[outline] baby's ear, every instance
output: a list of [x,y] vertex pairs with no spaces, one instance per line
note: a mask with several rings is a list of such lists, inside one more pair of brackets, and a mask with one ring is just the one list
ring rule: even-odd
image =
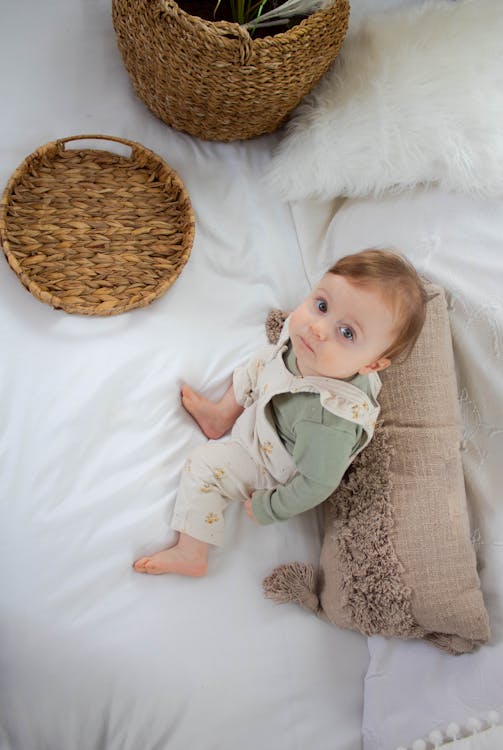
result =
[[372,372],[378,372],[388,368],[391,364],[391,360],[385,357],[383,357],[369,365],[364,366],[357,372],[362,375],[368,374]]
[[274,344],[278,341],[285,321],[289,314],[278,309],[271,309],[268,314],[265,325],[267,337],[270,342]]

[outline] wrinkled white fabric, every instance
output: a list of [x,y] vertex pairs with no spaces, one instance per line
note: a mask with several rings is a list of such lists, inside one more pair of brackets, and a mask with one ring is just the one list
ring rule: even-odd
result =
[[[31,297],[0,257],[0,747],[4,750],[69,750],[85,744],[87,750],[255,750],[259,747],[281,750],[361,750],[363,678],[370,658],[364,637],[330,626],[295,606],[276,607],[262,597],[260,582],[277,564],[297,560],[318,563],[321,531],[317,513],[304,514],[287,523],[257,528],[237,505],[227,509],[234,544],[214,553],[206,579],[138,576],[131,569],[132,560],[159,549],[170,536],[168,524],[182,467],[191,448],[206,442],[179,402],[179,386],[186,381],[212,399],[224,394],[233,370],[265,342],[263,325],[270,307],[293,310],[334,259],[367,245],[392,242],[449,292],[460,398],[465,424],[464,467],[474,518],[474,541],[483,563],[481,574],[495,635],[493,646],[458,660],[418,644],[371,639],[372,661],[366,684],[364,732],[368,750],[393,750],[440,725],[500,707],[503,624],[501,484],[503,308],[502,203],[449,196],[438,191],[348,203],[330,226],[334,204],[281,205],[263,186],[262,177],[278,135],[232,144],[206,143],[175,132],[154,117],[134,95],[115,43],[109,0],[3,1],[0,28],[0,182],[2,187],[24,157],[49,140],[80,133],[122,135],[152,148],[177,170],[190,193],[196,217],[196,239],[190,260],[174,286],[150,307],[112,318],[82,318],[55,311]],[[378,3],[352,0],[352,19]]]
[[[177,170],[190,195],[196,219],[195,244],[183,273],[166,294],[149,307],[111,318],[86,318],[53,310],[27,293],[0,254],[0,746],[2,750],[103,750],[253,750],[273,744],[276,750],[335,750],[360,750],[362,679],[369,658],[365,638],[333,629],[307,612],[277,607],[262,597],[261,580],[274,566],[297,558],[317,563],[320,546],[320,525],[316,512],[272,528],[257,527],[236,504],[226,514],[232,543],[213,554],[207,578],[143,577],[132,571],[133,560],[162,548],[172,537],[169,522],[183,464],[191,450],[206,440],[180,403],[179,388],[184,381],[213,399],[227,390],[233,370],[266,342],[264,323],[270,308],[293,309],[309,291],[289,207],[272,199],[260,182],[276,136],[232,144],[207,143],[176,132],[154,117],[135,95],[119,55],[112,26],[110,0],[1,2],[0,43],[0,187],[29,153],[49,140],[80,133],[121,135],[153,149]],[[88,145],[115,151],[117,145],[100,141]]]

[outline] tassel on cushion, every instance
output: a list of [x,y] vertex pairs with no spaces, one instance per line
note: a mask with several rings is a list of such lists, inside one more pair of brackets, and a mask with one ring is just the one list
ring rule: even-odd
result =
[[285,321],[288,316],[288,314],[276,308],[270,310],[267,317],[265,326],[267,338],[272,344],[277,343],[278,340]]
[[263,588],[265,597],[281,603],[294,602],[314,611],[317,615],[320,611],[320,602],[315,590],[316,586],[314,567],[308,564],[295,562],[282,565],[274,569],[272,573],[263,580]]

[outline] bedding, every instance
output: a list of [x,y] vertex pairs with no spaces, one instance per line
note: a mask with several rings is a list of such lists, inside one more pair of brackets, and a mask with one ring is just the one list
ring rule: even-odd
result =
[[[0,477],[0,746],[2,750],[66,750],[85,746],[86,750],[228,750],[267,747],[285,750],[391,750],[426,735],[432,728],[501,708],[502,598],[497,554],[501,540],[501,377],[502,204],[494,200],[453,198],[438,191],[375,201],[283,204],[263,186],[262,177],[281,134],[241,143],[207,143],[173,131],[156,119],[134,95],[116,47],[109,0],[52,0],[49,6],[32,1],[4,4],[0,32],[2,115],[0,122],[0,183],[2,187],[27,153],[56,138],[82,133],[119,135],[145,144],[173,166],[187,187],[197,217],[192,255],[177,282],[152,306],[110,318],[84,318],[53,310],[30,295],[0,257]],[[394,241],[449,293],[465,433],[464,465],[469,498],[475,514],[476,546],[494,634],[489,646],[467,657],[429,656],[419,646],[339,630],[294,607],[278,608],[262,597],[261,580],[275,565],[295,559],[317,563],[323,526],[316,512],[268,528],[255,528],[238,508],[229,508],[229,542],[213,556],[206,579],[146,578],[133,573],[132,560],[170,541],[168,523],[182,466],[190,449],[205,439],[179,404],[179,386],[185,381],[214,399],[226,390],[233,368],[265,341],[264,322],[269,308],[291,309],[308,290],[326,259],[377,241]],[[354,18],[375,5],[353,1]]]

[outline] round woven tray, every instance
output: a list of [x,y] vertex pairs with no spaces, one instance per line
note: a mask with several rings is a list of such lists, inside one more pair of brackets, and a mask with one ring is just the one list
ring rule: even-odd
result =
[[[112,315],[148,305],[166,291],[179,275],[190,254],[194,237],[194,217],[189,197],[180,178],[161,158],[138,143],[110,136],[80,135],[62,139],[46,144],[25,159],[12,176],[3,194],[0,209],[0,239],[8,262],[26,288],[41,301],[68,312],[89,315]],[[129,158],[104,150],[65,148],[68,142],[83,139],[115,141],[131,148]]]

